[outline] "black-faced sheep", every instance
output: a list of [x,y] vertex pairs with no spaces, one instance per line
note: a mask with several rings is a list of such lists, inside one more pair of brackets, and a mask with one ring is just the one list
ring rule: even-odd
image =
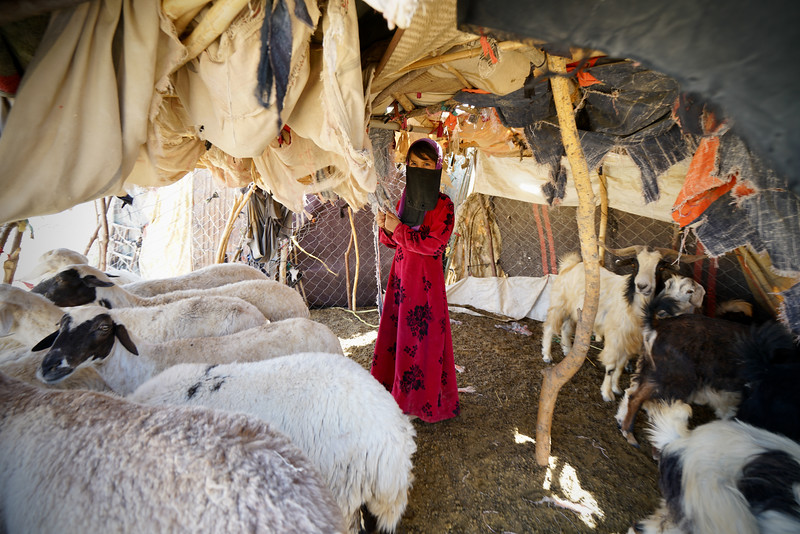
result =
[[363,504],[375,516],[382,531],[393,532],[405,509],[412,480],[412,456],[415,450],[415,430],[389,392],[356,362],[344,356],[314,353],[301,353],[258,362],[216,365],[198,364],[183,364],[170,367],[138,387],[128,398],[133,401],[154,404],[178,404],[197,405],[254,415],[269,423],[271,427],[287,435],[315,465],[325,479],[342,511],[352,534],[358,533],[360,510]]
[[150,297],[175,291],[194,289],[206,289],[248,280],[267,280],[268,276],[256,268],[240,263],[223,263],[208,266],[186,274],[173,277],[138,281],[133,283],[121,284],[127,291],[141,297]]
[[301,352],[343,353],[339,339],[326,326],[308,319],[287,319],[225,336],[174,340],[162,343],[148,343],[129,332],[123,324],[115,322],[108,313],[98,313],[80,324],[73,324],[69,315],[65,316],[59,331],[40,342],[33,350],[40,350],[51,347],[42,360],[40,379],[48,384],[58,382],[83,366],[94,366],[109,386],[117,393],[127,395],[142,383],[168,367],[181,363],[226,363],[256,361]]
[[274,280],[248,280],[213,288],[176,291],[150,297],[140,297],[115,284],[105,273],[87,265],[73,265],[54,276],[36,285],[32,291],[43,295],[59,306],[77,306],[87,304],[97,304],[110,308],[160,305],[181,299],[205,296],[221,296],[238,297],[256,306],[268,320],[275,321],[296,317],[308,318],[310,313],[301,295],[295,290]]
[[162,532],[185,533],[212,532],[291,532],[340,533],[345,531],[342,515],[321,477],[306,457],[285,437],[257,418],[200,408],[145,406],[96,392],[50,391],[29,386],[0,373],[0,492],[0,524],[6,533],[53,532],[69,533],[108,532]]

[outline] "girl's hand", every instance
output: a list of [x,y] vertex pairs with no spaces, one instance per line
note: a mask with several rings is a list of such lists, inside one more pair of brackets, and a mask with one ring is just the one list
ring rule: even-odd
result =
[[386,214],[383,212],[379,210],[376,215],[375,219],[376,223],[379,228],[385,228],[385,226]]
[[389,233],[393,233],[397,227],[400,223],[400,220],[395,215],[391,213],[385,214],[385,219],[383,228]]

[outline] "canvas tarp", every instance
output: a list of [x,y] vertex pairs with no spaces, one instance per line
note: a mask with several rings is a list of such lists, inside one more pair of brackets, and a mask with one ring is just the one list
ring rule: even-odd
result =
[[448,306],[453,311],[472,313],[477,310],[507,317],[516,320],[528,318],[543,322],[546,317],[550,291],[555,275],[547,275],[543,277],[466,277],[446,287]]
[[3,185],[0,221],[14,221],[31,216],[59,212],[82,202],[114,194],[124,194],[122,182],[132,169],[142,146],[147,141],[147,125],[156,85],[161,81],[166,63],[156,61],[161,35],[159,27],[160,2],[156,0],[93,0],[54,13],[34,59],[25,73],[0,141],[0,179]]
[[[672,222],[671,212],[674,200],[683,183],[690,160],[685,160],[674,165],[657,180],[661,194],[659,200],[646,205],[641,189],[640,170],[630,157],[615,153],[610,153],[605,156],[602,167],[606,179],[610,207],[631,213],[663,221]],[[540,204],[548,204],[542,189],[549,180],[549,170],[547,166],[538,164],[528,157],[521,161],[517,158],[488,156],[479,151],[477,158],[474,182],[474,192]],[[562,164],[567,172],[567,185],[564,198],[559,204],[565,206],[577,206],[578,202],[568,161],[564,157]],[[599,179],[596,171],[590,174],[595,194],[595,201],[599,205]]]

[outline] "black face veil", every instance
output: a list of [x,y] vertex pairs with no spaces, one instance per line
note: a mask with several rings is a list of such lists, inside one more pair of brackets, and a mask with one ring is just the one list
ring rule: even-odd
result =
[[435,208],[438,200],[442,169],[430,169],[407,166],[406,173],[405,203],[400,218],[401,222],[409,226],[417,226],[422,223],[426,212]]

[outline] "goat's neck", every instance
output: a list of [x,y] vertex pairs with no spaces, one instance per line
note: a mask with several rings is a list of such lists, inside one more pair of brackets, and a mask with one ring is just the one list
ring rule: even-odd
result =
[[134,355],[124,348],[119,341],[115,341],[112,351],[97,368],[99,373],[113,391],[121,395],[127,395],[131,393],[141,384],[156,374],[157,370],[154,362],[145,356],[150,345],[137,339],[135,342],[140,354]]

